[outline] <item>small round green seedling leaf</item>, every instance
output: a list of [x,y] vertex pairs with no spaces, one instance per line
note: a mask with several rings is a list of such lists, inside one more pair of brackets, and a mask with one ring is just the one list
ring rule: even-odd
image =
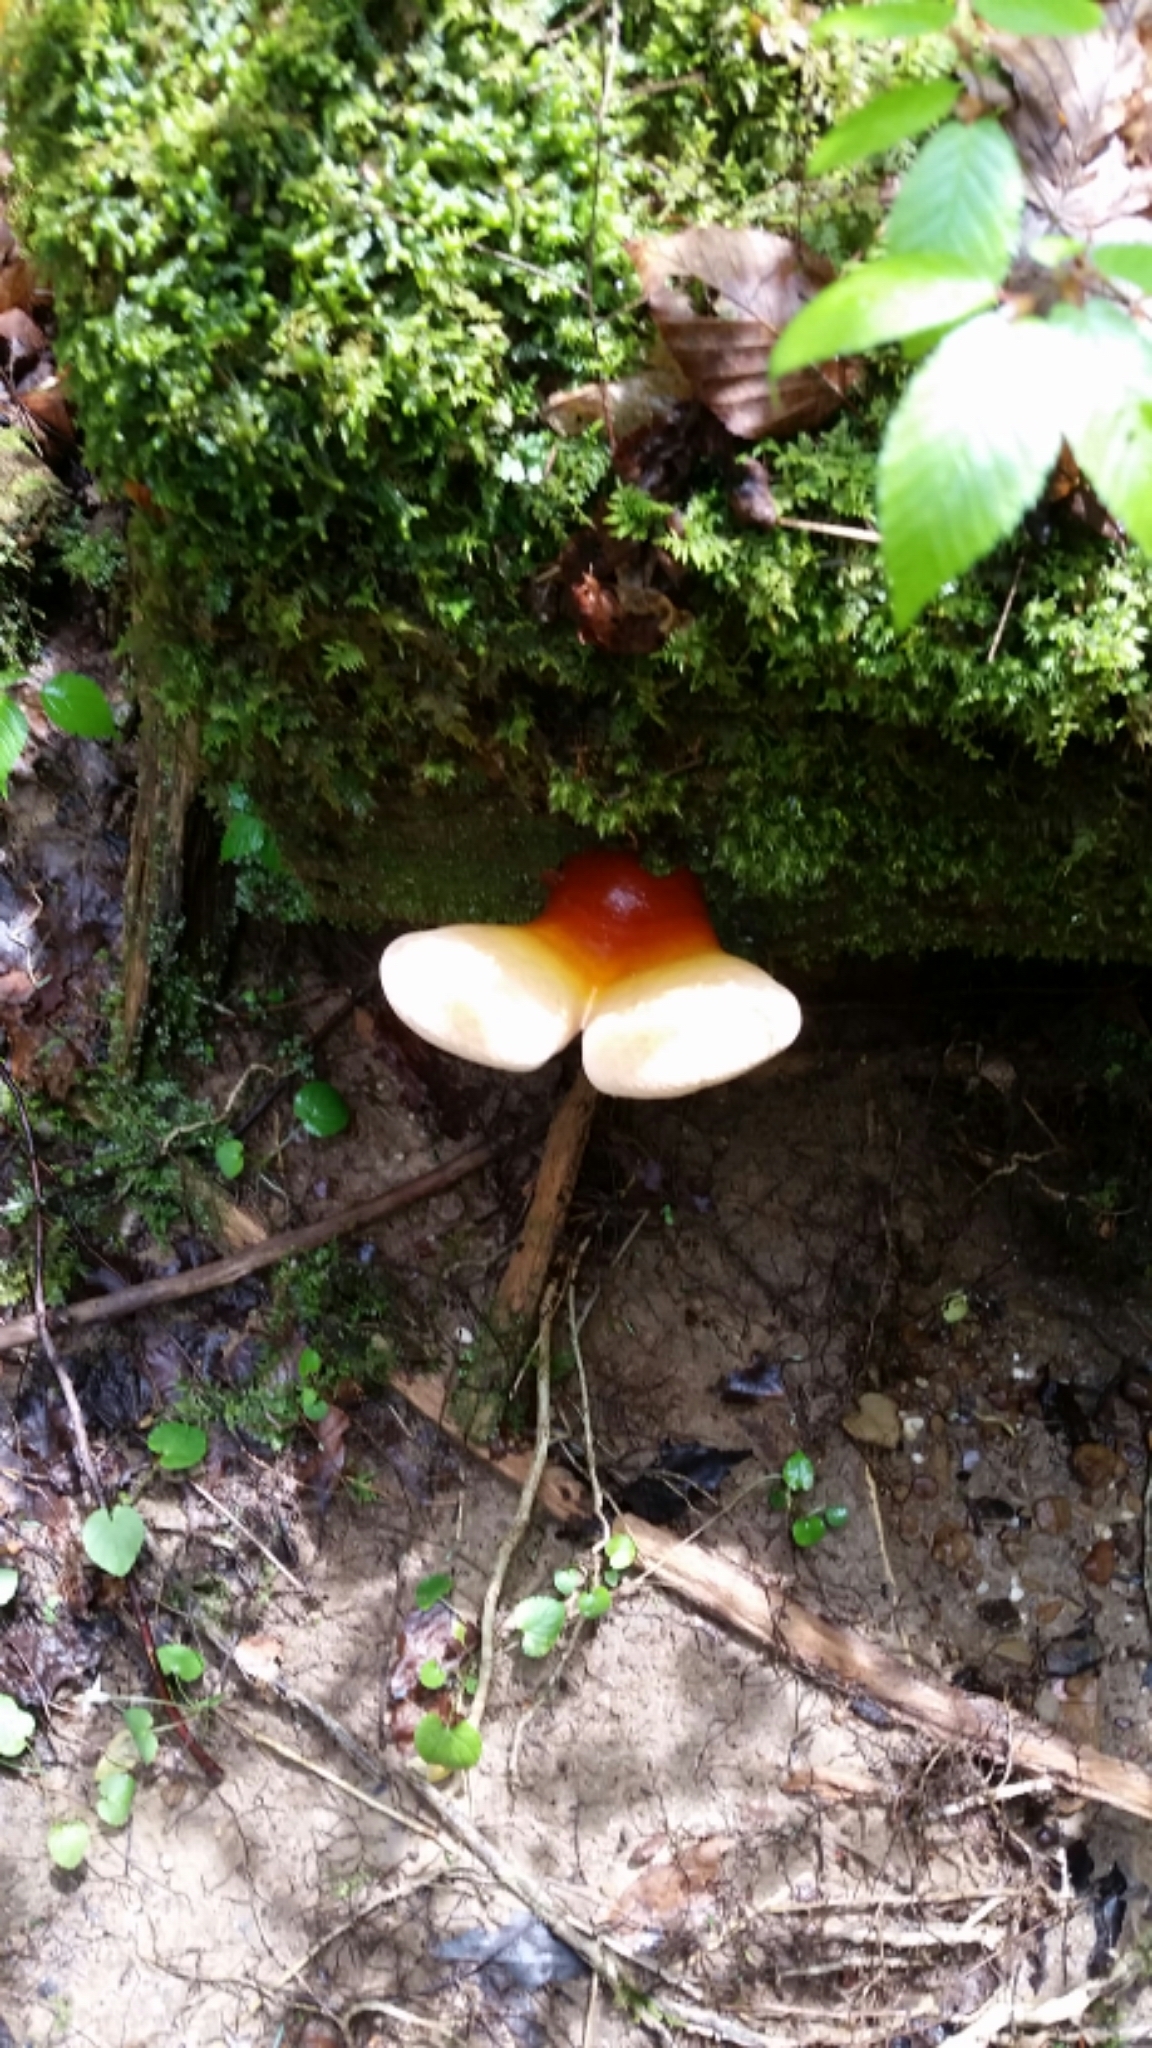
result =
[[579,1567],[560,1568],[554,1572],[553,1581],[557,1593],[563,1598],[567,1598],[578,1591],[583,1583],[584,1574]]
[[955,1325],[965,1320],[969,1313],[970,1304],[966,1290],[956,1290],[945,1297],[941,1307],[941,1315],[944,1322],[949,1325]]
[[297,1366],[298,1375],[301,1380],[308,1380],[316,1377],[322,1369],[322,1359],[318,1351],[311,1347],[306,1347],[301,1351]]
[[787,1487],[781,1483],[776,1483],[769,1489],[768,1502],[770,1508],[775,1511],[784,1511],[789,1507],[791,1497]]
[[418,1678],[420,1686],[427,1690],[439,1690],[447,1684],[447,1673],[437,1658],[429,1658],[419,1667]]
[[328,1413],[329,1404],[310,1387],[306,1386],[300,1389],[300,1403],[302,1412],[307,1419],[314,1422],[322,1421]]
[[849,1509],[843,1505],[829,1505],[823,1511],[823,1518],[829,1530],[837,1530],[845,1527],[849,1519]]
[[331,1137],[344,1131],[350,1122],[351,1111],[344,1097],[329,1083],[318,1081],[305,1083],[296,1093],[293,1104],[294,1113],[308,1134],[318,1138]]
[[92,1563],[112,1576],[124,1577],[131,1571],[143,1546],[146,1534],[145,1524],[136,1510],[131,1506],[121,1503],[111,1510],[100,1509],[90,1515],[83,1526],[82,1539],[85,1550]]
[[41,694],[43,709],[56,726],[64,733],[87,739],[108,740],[115,736],[115,721],[106,696],[98,684],[90,678],[74,672],[61,672],[44,683]]
[[50,1824],[47,1835],[47,1848],[51,1860],[60,1870],[71,1871],[77,1869],[86,1859],[90,1842],[90,1829],[83,1819],[63,1819]]
[[7,797],[9,776],[20,757],[28,738],[28,723],[23,711],[8,696],[0,696],[0,797]]
[[124,1723],[133,1740],[141,1761],[146,1765],[153,1763],[158,1753],[159,1745],[155,1732],[152,1711],[145,1707],[137,1706],[123,1709]]
[[565,1603],[545,1595],[527,1597],[515,1607],[510,1617],[510,1625],[521,1633],[521,1647],[525,1655],[532,1658],[542,1658],[551,1651],[563,1631],[567,1614]]
[[226,1180],[234,1180],[242,1174],[245,1162],[245,1148],[243,1142],[236,1138],[224,1138],[215,1146],[214,1157],[217,1169]]
[[815,1473],[813,1463],[806,1453],[797,1450],[785,1460],[782,1471],[783,1484],[791,1493],[810,1491],[815,1484]]
[[193,1683],[203,1675],[204,1661],[197,1651],[186,1645],[171,1643],[157,1647],[157,1664],[162,1673],[176,1678],[185,1683]]
[[10,1566],[2,1566],[0,1570],[0,1607],[8,1604],[15,1596],[19,1581],[19,1574],[17,1568]]
[[129,1819],[136,1791],[136,1782],[131,1772],[117,1771],[104,1778],[100,1785],[96,1801],[96,1810],[99,1817],[107,1826],[114,1828],[123,1827]]
[[606,1585],[601,1585],[580,1594],[577,1600],[577,1608],[580,1615],[586,1619],[593,1620],[601,1618],[610,1611],[612,1603],[612,1593]]
[[414,1595],[414,1602],[417,1609],[422,1612],[426,1612],[443,1600],[447,1600],[452,1592],[454,1583],[453,1574],[440,1572],[427,1575],[418,1582]]
[[791,1531],[793,1540],[798,1547],[803,1548],[811,1547],[821,1541],[827,1533],[827,1525],[822,1514],[813,1514],[796,1518],[793,1522]]
[[604,1554],[608,1563],[616,1570],[622,1572],[630,1568],[637,1558],[637,1547],[633,1538],[626,1533],[619,1533],[609,1537],[605,1545]]
[[417,1723],[414,1733],[414,1745],[418,1756],[428,1765],[451,1771],[471,1768],[478,1762],[482,1753],[482,1739],[480,1733],[471,1723],[464,1721],[449,1728],[435,1713],[429,1713]]
[[149,1433],[147,1440],[148,1449],[157,1457],[162,1470],[173,1472],[190,1469],[204,1459],[208,1445],[207,1434],[200,1426],[174,1421],[164,1421],[155,1425]]
[[35,1732],[35,1718],[20,1707],[14,1698],[6,1693],[0,1693],[0,1758],[15,1758],[22,1754]]

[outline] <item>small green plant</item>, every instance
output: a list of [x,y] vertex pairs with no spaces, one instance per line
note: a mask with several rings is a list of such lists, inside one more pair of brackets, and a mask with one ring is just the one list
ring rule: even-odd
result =
[[207,1452],[208,1440],[206,1432],[197,1425],[171,1420],[157,1423],[148,1434],[147,1446],[157,1458],[161,1470],[172,1472],[190,1469],[202,1461]]
[[101,1508],[93,1512],[84,1523],[81,1534],[84,1548],[92,1563],[111,1576],[124,1577],[131,1571],[138,1558],[146,1537],[146,1526],[135,1508],[125,1503],[120,1503],[110,1510]]
[[520,1633],[522,1653],[531,1658],[545,1658],[555,1646],[571,1619],[602,1620],[611,1610],[613,1593],[625,1571],[635,1562],[637,1552],[633,1539],[623,1532],[609,1537],[603,1548],[603,1565],[592,1578],[579,1564],[560,1568],[552,1575],[556,1595],[532,1595],[519,1602],[509,1617],[509,1627]]
[[[78,673],[62,672],[44,682],[40,692],[42,708],[58,729],[69,735],[91,739],[108,740],[115,736],[115,721],[105,694],[93,680]],[[29,729],[26,715],[10,694],[13,686],[23,678],[20,670],[9,669],[0,674],[0,797],[7,797],[9,778],[27,743]]]
[[15,1699],[7,1693],[0,1693],[0,1759],[10,1760],[21,1756],[35,1734],[35,1721],[33,1716],[20,1707]]
[[59,1868],[67,1872],[75,1871],[86,1859],[90,1843],[90,1830],[87,1822],[79,1818],[62,1818],[52,1823],[48,1830],[47,1843],[50,1859]]
[[473,1768],[482,1755],[483,1743],[479,1730],[466,1720],[449,1725],[431,1711],[417,1723],[414,1733],[414,1744],[417,1754],[425,1764],[438,1771],[451,1772]]
[[344,1097],[329,1083],[314,1080],[302,1085],[296,1092],[293,1102],[294,1113],[309,1136],[320,1138],[338,1135],[346,1129],[351,1119],[351,1111]]
[[809,1548],[822,1541],[829,1532],[843,1528],[848,1520],[847,1507],[835,1505],[809,1509],[798,1515],[792,1515],[797,1496],[811,1492],[815,1486],[815,1468],[809,1456],[804,1451],[795,1451],[785,1460],[779,1480],[769,1489],[769,1506],[791,1516],[790,1531],[793,1542],[801,1549]]

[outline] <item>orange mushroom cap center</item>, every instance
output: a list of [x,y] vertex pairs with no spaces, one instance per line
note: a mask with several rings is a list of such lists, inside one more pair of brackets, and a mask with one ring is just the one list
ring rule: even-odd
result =
[[698,879],[685,867],[663,877],[647,873],[633,854],[593,849],[570,857],[548,881],[549,897],[545,910],[523,929],[542,938],[595,989],[605,988],[626,977],[681,957],[719,948]]

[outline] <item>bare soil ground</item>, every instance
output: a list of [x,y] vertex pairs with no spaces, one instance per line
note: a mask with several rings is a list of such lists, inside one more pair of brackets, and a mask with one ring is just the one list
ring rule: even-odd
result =
[[[533,1661],[501,1632],[479,1766],[414,1800],[395,1672],[421,1578],[450,1571],[458,1614],[477,1615],[516,1497],[482,1457],[458,1449],[385,1384],[340,1391],[348,1434],[328,1454],[306,1427],[276,1455],[222,1420],[199,1470],[165,1476],[142,1443],[178,1376],[223,1388],[269,1327],[264,1283],[89,1334],[71,1357],[106,1482],[132,1492],[150,1533],[136,1576],[154,1633],[196,1643],[208,1663],[195,1730],[224,1775],[212,1782],[168,1732],[121,1830],[97,1822],[93,1770],[120,1727],[119,1703],[153,1692],[131,1607],[80,1551],[83,1492],[36,1353],[1,1361],[0,1547],[21,1588],[0,1616],[0,1684],[37,1715],[35,1745],[0,1777],[0,2043],[134,2044],[617,2043],[688,2036],[750,2044],[1136,2041],[1151,2038],[1148,1824],[1070,1798],[1013,1764],[919,1732],[859,1692],[821,1688],[640,1573],[624,1580],[611,1613]],[[1152,1770],[1144,1519],[1152,1300],[1135,1258],[1115,1256],[1121,1196],[1086,1191],[1074,1088],[1045,1000],[936,993],[907,976],[900,999],[855,998],[844,980],[807,993],[805,1033],[792,1053],[744,1081],[677,1105],[602,1105],[572,1218],[570,1278],[598,1467],[614,1498],[671,1443],[743,1454],[716,1490],[688,1501],[678,1533],[959,1688],[993,1693],[1073,1739]],[[346,1135],[306,1141],[285,1097],[269,1107],[212,1249],[342,1207],[450,1157],[478,1135],[515,1141],[498,1166],[352,1240],[350,1257],[392,1277],[377,1348],[407,1371],[467,1363],[516,1232],[556,1074],[516,1084],[435,1061],[417,1070],[368,996],[326,1041],[318,1064],[355,1108]],[[371,969],[371,950],[322,934],[264,935],[236,976],[292,985],[307,1030]],[[848,1508],[847,1528],[798,1550],[768,1484],[797,1447],[816,1464],[816,1499]],[[589,1537],[538,1518],[514,1560],[501,1611],[590,1554]],[[202,1092],[220,1107],[262,1047],[244,1007],[226,998]],[[652,2002],[619,2002],[545,1931],[614,1943]],[[584,1434],[564,1292],[556,1324],[555,1443]],[[68,1814],[91,1820],[88,1860],[67,1875],[45,1853],[49,1823]],[[19,788],[8,879],[23,889],[36,835],[20,836]],[[130,1428],[96,1398],[128,1380],[138,1389]],[[61,824],[43,780],[23,797],[50,831]],[[733,1401],[726,1383],[755,1370],[759,1397]],[[452,1816],[469,1822],[491,1855],[466,1848]],[[74,1055],[60,1094],[90,1055],[66,1030]],[[309,1329],[282,1343],[290,1374]],[[1085,1016],[1116,999],[1084,987]]]

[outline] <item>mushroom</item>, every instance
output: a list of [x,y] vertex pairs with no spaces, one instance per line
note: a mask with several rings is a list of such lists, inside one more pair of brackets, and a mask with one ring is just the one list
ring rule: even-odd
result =
[[586,1076],[600,1093],[631,1098],[676,1098],[732,1078],[775,1056],[793,1041],[802,1022],[796,998],[760,968],[719,948],[698,880],[686,869],[654,877],[630,854],[591,850],[571,857],[551,880],[548,906],[533,922],[518,926],[457,925],[403,936],[385,949],[381,969],[385,993],[394,1010],[416,1033],[441,1049],[484,1065],[519,1073],[538,1069],[582,1032]]
[[802,1023],[797,999],[763,970],[720,949],[698,880],[686,869],[654,877],[630,854],[593,849],[573,856],[548,880],[549,898],[542,915],[522,926],[456,925],[402,936],[387,947],[380,966],[385,995],[401,1020],[434,1046],[478,1063],[517,1073],[538,1069],[583,1031],[583,1067],[552,1121],[524,1230],[492,1304],[491,1325],[502,1340],[532,1326],[578,1171],[599,1093],[637,1099],[674,1099],[730,1079],[773,1057],[793,1041]]

